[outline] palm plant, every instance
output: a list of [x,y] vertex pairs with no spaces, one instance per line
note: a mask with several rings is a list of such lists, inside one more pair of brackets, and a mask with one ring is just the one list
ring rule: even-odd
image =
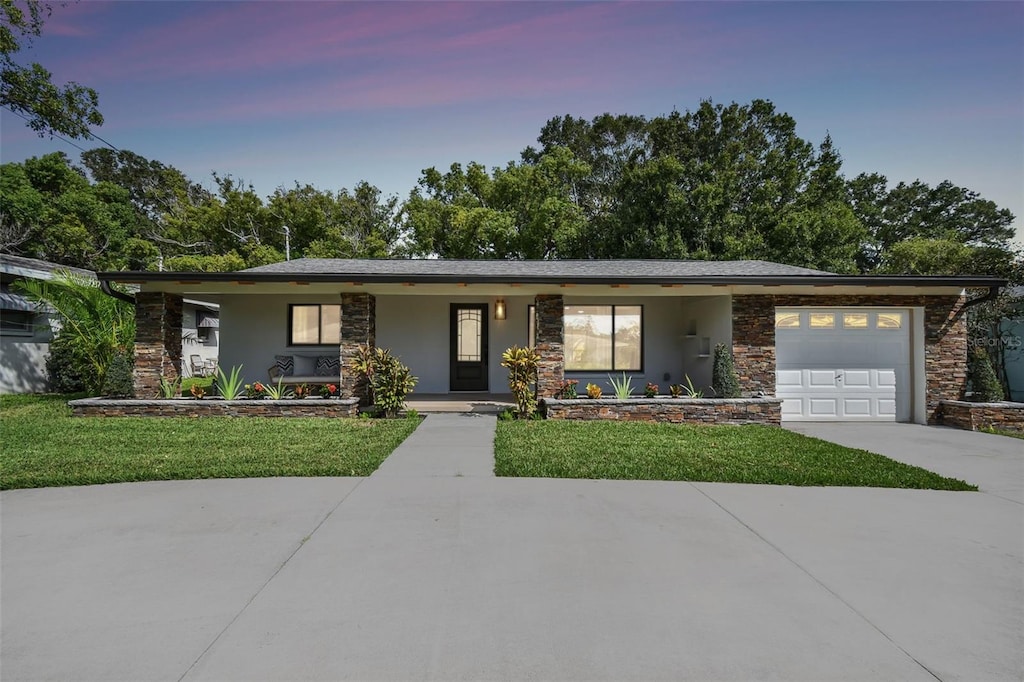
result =
[[85,390],[92,395],[100,394],[106,382],[107,371],[118,351],[133,354],[136,323],[133,308],[124,302],[105,294],[96,281],[59,270],[51,280],[21,280],[13,286],[42,307],[46,307],[55,317],[59,327],[55,336],[72,349],[72,356],[79,359],[85,366],[80,368]]

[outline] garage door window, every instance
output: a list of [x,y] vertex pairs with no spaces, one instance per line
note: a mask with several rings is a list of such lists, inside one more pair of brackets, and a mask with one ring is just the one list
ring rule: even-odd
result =
[[843,313],[843,329],[868,329],[868,314],[864,313]]
[[832,313],[811,313],[809,316],[809,326],[813,329],[833,329],[835,326],[835,315]]
[[792,313],[776,312],[776,328],[799,328],[801,322],[799,313]]
[[877,319],[876,325],[878,329],[901,329],[903,324],[903,314],[899,312],[893,312],[891,313],[879,313]]

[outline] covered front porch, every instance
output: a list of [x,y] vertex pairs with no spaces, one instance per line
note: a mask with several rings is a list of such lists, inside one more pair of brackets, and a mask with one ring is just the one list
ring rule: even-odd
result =
[[[479,402],[466,396],[507,394],[507,370],[501,366],[501,352],[514,345],[536,347],[541,359],[538,395],[551,398],[566,380],[597,384],[610,394],[609,375],[629,377],[638,395],[647,383],[657,384],[664,395],[672,384],[688,382],[709,394],[715,344],[732,344],[732,295],[708,286],[679,287],[463,285],[334,285],[296,286],[231,284],[203,294],[221,304],[221,368],[241,367],[245,383],[272,381],[269,370],[277,364],[294,380],[300,377],[309,384],[338,383],[343,397],[354,396],[353,365],[359,345],[389,348],[419,379],[412,402],[429,395],[423,407],[434,410],[444,395],[459,403]],[[172,326],[177,294],[140,292],[138,301],[139,341],[137,345],[136,396],[155,396],[160,377],[174,374],[176,360],[162,342]],[[509,402],[487,398],[484,403]]]

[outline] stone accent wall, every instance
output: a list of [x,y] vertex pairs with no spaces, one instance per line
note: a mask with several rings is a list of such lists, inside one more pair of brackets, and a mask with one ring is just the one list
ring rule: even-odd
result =
[[857,306],[910,308],[923,307],[925,311],[925,361],[927,421],[933,424],[938,422],[939,403],[943,400],[955,400],[962,397],[966,384],[967,336],[963,310],[966,298],[956,295],[936,296],[914,295],[738,295],[733,297],[733,353],[743,395],[751,395],[759,391],[775,394],[775,352],[774,307],[848,307]]
[[182,346],[182,297],[161,292],[138,292],[135,296],[136,302],[135,311],[136,319],[135,362],[133,382],[134,395],[141,398],[147,398],[159,395],[160,380],[162,376],[172,382],[181,376]]
[[567,400],[545,399],[543,403],[547,419],[574,420],[644,421],[649,422],[727,424],[767,424],[777,426],[781,424],[781,399],[766,398],[711,399],[639,398],[626,400],[612,399],[585,399]]
[[540,357],[538,368],[537,394],[540,398],[555,395],[559,390],[564,380],[564,304],[562,295],[537,295],[535,299],[536,309],[536,350]]
[[963,401],[941,401],[941,424],[967,430],[994,429],[1017,432],[1024,432],[1024,403],[1007,402],[989,403],[979,403]]
[[775,297],[768,295],[733,295],[732,300],[732,349],[735,369],[739,378],[741,395],[747,397],[760,395],[775,395],[776,369],[774,312]]
[[319,399],[315,398],[282,400],[236,400],[202,399],[131,400],[96,398],[69,401],[73,417],[193,417],[216,416],[239,417],[355,417],[358,413],[358,399]]
[[369,403],[367,388],[354,369],[359,345],[375,346],[375,296],[368,294],[344,293],[341,296],[341,334],[340,353],[341,383],[339,387],[340,396],[344,398],[357,397],[364,406]]
[[774,297],[776,307],[799,307],[816,306],[827,307],[858,306],[924,308],[926,397],[927,423],[938,424],[940,403],[943,400],[956,400],[963,397],[967,375],[967,333],[963,310],[967,298],[955,295],[939,296],[878,295],[864,296],[845,295],[825,296],[808,296],[787,295]]

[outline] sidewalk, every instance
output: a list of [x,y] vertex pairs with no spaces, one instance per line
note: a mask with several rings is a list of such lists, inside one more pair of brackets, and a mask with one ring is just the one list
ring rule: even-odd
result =
[[493,415],[474,413],[434,413],[426,416],[423,423],[390,455],[372,476],[381,477],[494,477],[494,441],[497,418]]

